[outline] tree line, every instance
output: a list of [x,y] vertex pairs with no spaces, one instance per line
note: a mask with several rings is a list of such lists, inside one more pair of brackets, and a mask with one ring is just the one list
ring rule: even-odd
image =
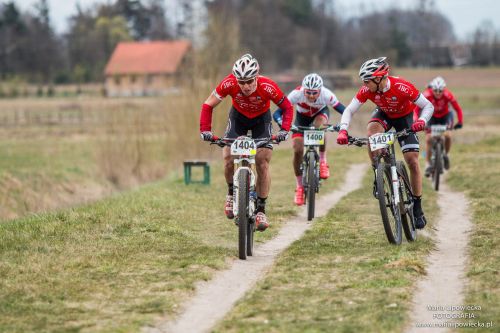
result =
[[[365,59],[382,55],[388,56],[394,64],[402,66],[433,66],[454,65],[450,46],[458,44],[450,21],[436,9],[433,0],[416,0],[414,9],[390,9],[368,13],[346,20],[335,9],[334,0],[225,0],[199,1],[206,9],[205,17],[196,19],[194,1],[176,0],[177,10],[182,12],[184,20],[173,22],[174,13],[166,11],[164,0],[117,0],[95,5],[87,10],[77,5],[74,14],[69,17],[67,31],[61,34],[56,33],[50,20],[50,10],[47,0],[39,0],[31,11],[21,12],[14,0],[0,2],[0,76],[2,80],[17,78],[36,83],[75,83],[94,82],[102,80],[104,66],[118,42],[134,40],[138,41],[192,37],[186,27],[186,20],[191,17],[191,24],[203,26],[203,43],[194,50],[197,63],[191,70],[206,74],[222,74],[240,53],[250,51],[260,59],[265,59],[266,71],[276,72],[291,69],[305,70],[315,68],[324,70],[357,66]],[[491,25],[486,24],[478,27],[466,45],[468,64],[484,66],[500,64],[500,33],[494,31]]]

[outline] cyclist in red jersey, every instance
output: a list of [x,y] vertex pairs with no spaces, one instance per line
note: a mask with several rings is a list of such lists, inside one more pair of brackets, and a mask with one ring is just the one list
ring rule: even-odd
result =
[[[272,134],[272,119],[270,109],[270,100],[284,111],[282,129],[277,133],[276,138],[279,142],[287,139],[293,117],[293,107],[286,96],[273,80],[259,74],[259,65],[256,59],[249,54],[245,54],[235,62],[231,74],[225,77],[202,105],[200,119],[200,133],[203,140],[212,141],[214,136],[211,130],[212,114],[213,110],[226,96],[231,96],[232,104],[224,138],[236,138],[246,134],[251,130],[253,139],[269,139]],[[269,164],[272,154],[272,145],[264,142],[257,145],[256,164],[257,177],[256,188],[257,193],[256,226],[259,231],[264,231],[269,225],[265,212],[265,206],[270,186]],[[233,208],[233,182],[234,164],[229,147],[225,147],[223,151],[224,165],[224,173],[228,188],[225,206],[225,214],[230,219],[234,219]]]
[[[386,61],[386,56],[366,61],[360,68],[359,75],[364,84],[344,111],[341,120],[339,134],[337,138],[337,144],[348,144],[348,134],[347,130],[353,114],[369,99],[377,106],[367,126],[367,136],[389,131],[393,126],[397,132],[406,128],[416,132],[423,130],[433,113],[433,105],[409,82],[399,77],[389,76],[389,65]],[[419,153],[419,143],[417,133],[413,133],[405,137],[398,138],[404,158],[410,169],[410,179],[414,195],[414,214],[417,228],[421,229],[425,227],[426,221],[421,203],[422,189],[422,177],[418,161]],[[413,104],[418,105],[422,110],[419,118],[414,122],[413,117]],[[375,170],[374,161],[375,154],[369,150],[369,155]],[[373,191],[376,198],[376,188],[375,183]]]
[[[429,126],[434,124],[447,125],[450,130],[452,128],[457,129],[462,128],[463,124],[463,114],[462,109],[456,100],[454,95],[446,87],[446,82],[442,77],[438,76],[431,81],[427,89],[422,94],[434,105],[434,113],[427,125],[426,134],[426,163],[425,176],[429,177],[433,171],[430,165],[431,150],[430,143],[431,138]],[[451,134],[448,130],[444,135],[445,143],[444,168],[449,170],[450,164],[448,155],[451,148]],[[449,109],[449,104],[451,104],[456,112],[457,116],[457,124],[453,125],[454,121],[453,116]],[[417,105],[414,109],[414,119],[418,118],[420,113],[420,109]]]

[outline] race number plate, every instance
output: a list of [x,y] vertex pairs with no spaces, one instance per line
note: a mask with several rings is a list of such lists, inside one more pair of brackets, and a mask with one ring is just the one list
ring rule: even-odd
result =
[[304,145],[323,145],[324,143],[324,131],[307,130],[305,131],[304,132]]
[[256,146],[255,141],[250,138],[247,137],[243,138],[239,138],[234,141],[231,145],[231,155],[242,156],[240,155],[252,156],[256,155]]
[[447,129],[447,126],[445,125],[431,125],[431,135],[434,136],[439,136],[443,134]]
[[370,147],[371,151],[374,151],[379,149],[386,148],[394,143],[394,134],[390,132],[388,133],[378,133],[373,135],[369,137]]

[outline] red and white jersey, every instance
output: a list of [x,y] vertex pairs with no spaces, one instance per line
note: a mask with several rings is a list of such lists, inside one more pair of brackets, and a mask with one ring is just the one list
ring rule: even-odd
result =
[[371,100],[375,104],[391,119],[403,117],[413,112],[414,106],[413,102],[416,101],[420,94],[413,84],[401,78],[397,77],[389,76],[387,86],[383,92],[370,92],[366,86],[361,87],[355,97],[361,104],[365,103],[367,100]]
[[312,117],[325,107],[329,105],[333,107],[337,106],[340,103],[336,96],[332,91],[327,88],[323,87],[321,88],[320,93],[315,102],[310,102],[304,94],[304,87],[298,86],[297,88],[288,94],[288,98],[293,105],[296,105],[296,111],[303,116]]
[[257,88],[251,95],[245,96],[242,92],[237,82],[236,77],[232,74],[228,74],[220,83],[213,92],[214,96],[221,100],[228,95],[232,97],[232,103],[235,109],[244,115],[248,118],[254,118],[268,111],[270,107],[270,101],[273,101],[277,105],[281,103],[285,97],[284,93],[282,91],[274,81],[264,76],[257,76]]
[[[445,116],[450,112],[449,107],[450,102],[457,113],[459,123],[462,123],[462,110],[455,97],[449,90],[445,88],[442,95],[440,99],[436,99],[433,93],[431,88],[427,88],[422,94],[433,104],[434,108],[434,112],[433,117],[439,118],[443,118]],[[417,107],[416,109],[417,113],[419,110]]]

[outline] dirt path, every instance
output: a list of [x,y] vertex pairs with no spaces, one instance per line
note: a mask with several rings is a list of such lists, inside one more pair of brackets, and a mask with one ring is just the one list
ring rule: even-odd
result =
[[[207,332],[232,309],[237,300],[244,296],[265,273],[272,266],[277,255],[285,249],[293,242],[301,237],[312,225],[306,221],[306,212],[305,207],[298,216],[286,223],[276,237],[256,248],[254,256],[245,261],[235,260],[228,269],[220,272],[210,281],[198,284],[194,297],[184,305],[184,310],[174,322],[166,320],[161,321],[154,327],[143,328],[143,332],[151,333],[168,332]],[[352,166],[347,173],[345,183],[338,189],[326,195],[320,196],[316,204],[316,216],[319,217],[324,215],[346,194],[361,187],[361,177],[367,169],[367,165],[358,164]],[[245,277],[244,283],[240,282],[241,277]]]
[[[413,300],[414,305],[411,316],[411,323],[406,333],[420,332],[448,332],[446,326],[440,327],[437,325],[444,325],[451,322],[464,321],[464,319],[457,319],[445,318],[462,313],[457,310],[453,311],[448,307],[465,305],[464,300],[465,269],[467,262],[467,247],[469,235],[472,225],[470,221],[468,210],[468,202],[463,194],[451,191],[444,182],[440,187],[438,199],[440,210],[439,222],[435,225],[437,229],[435,235],[438,247],[433,251],[428,259],[427,276],[418,283],[417,290]],[[416,327],[423,324],[428,325],[427,327]]]

